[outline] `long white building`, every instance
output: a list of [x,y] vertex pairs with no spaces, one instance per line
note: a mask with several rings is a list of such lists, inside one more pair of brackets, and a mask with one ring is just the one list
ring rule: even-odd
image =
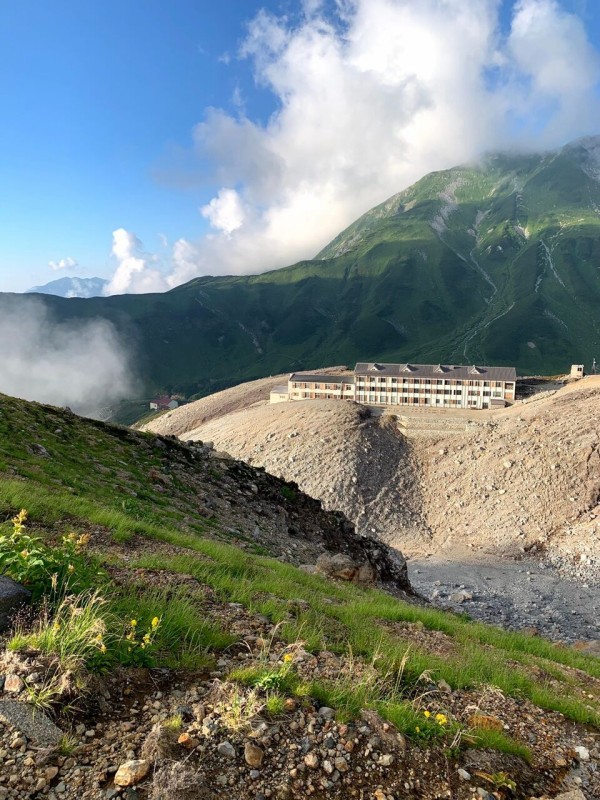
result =
[[289,377],[287,386],[276,387],[271,393],[271,402],[323,399],[353,400],[366,405],[387,406],[423,406],[443,408],[469,408],[482,409],[504,406],[515,401],[516,371],[513,367],[464,366],[454,365],[392,364],[391,363],[357,363],[353,375],[332,375],[313,373],[292,373]]

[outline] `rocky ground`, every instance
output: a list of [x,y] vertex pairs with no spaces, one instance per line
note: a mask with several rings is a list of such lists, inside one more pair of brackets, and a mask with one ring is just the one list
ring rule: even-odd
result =
[[465,554],[463,559],[449,558],[445,555],[409,561],[409,577],[413,586],[436,606],[467,614],[472,618],[514,630],[525,630],[553,640],[577,644],[578,648],[600,656],[600,590],[596,587],[566,578],[544,563],[531,559],[516,561],[486,557],[475,557]]
[[[0,665],[0,799],[5,800],[108,800],[119,797],[128,800],[232,800],[359,798],[363,800],[441,800],[560,797],[570,800],[588,800],[600,796],[600,745],[597,735],[553,712],[544,712],[525,701],[509,699],[494,689],[452,691],[448,685],[425,682],[419,704],[423,712],[511,733],[532,746],[533,760],[530,766],[512,756],[487,750],[463,749],[458,755],[436,748],[412,744],[373,711],[364,712],[360,719],[346,723],[335,720],[333,709],[290,697],[275,714],[267,710],[265,693],[224,680],[232,669],[258,663],[287,664],[305,679],[347,676],[358,681],[369,666],[324,650],[314,656],[297,644],[285,644],[266,618],[249,613],[236,604],[219,603],[206,586],[206,613],[240,638],[222,657],[210,672],[178,673],[163,669],[119,670],[94,680],[82,694],[57,664],[39,654],[4,653]],[[42,709],[32,713],[25,701],[31,689],[39,688],[50,676],[63,682],[63,700],[54,725]],[[61,728],[74,732],[68,737],[61,736]],[[13,724],[18,706],[18,726]]]
[[[170,639],[154,669],[118,666],[88,673],[74,653],[32,643],[27,634],[39,618],[54,637],[56,618],[24,614],[12,644],[6,634],[0,646],[0,800],[172,800],[302,800],[307,797],[370,800],[498,800],[540,798],[591,800],[600,796],[600,748],[596,717],[600,687],[595,659],[524,637],[507,637],[446,615],[347,583],[378,583],[412,601],[402,558],[377,540],[355,534],[353,526],[286,482],[197,443],[190,445],[79,419],[66,412],[0,397],[3,532],[17,509],[32,501],[27,530],[55,543],[74,526],[107,571],[102,590],[133,602],[110,623],[126,630],[147,592],[166,591],[165,614],[185,597],[209,629],[226,636],[189,654],[203,658],[186,663],[185,636]],[[392,436],[398,458],[415,453],[387,422],[369,419],[360,408],[339,405],[369,457],[353,461],[363,477],[376,470],[378,449]],[[459,583],[439,572],[438,602],[464,608],[479,604],[479,569]],[[352,439],[335,439],[335,470],[341,469]],[[296,571],[256,555],[267,552],[306,569]],[[431,586],[426,562],[414,573],[420,586]],[[265,679],[246,681],[244,668],[267,671]],[[299,682],[290,688],[282,679],[291,669]],[[170,650],[177,651],[177,667],[167,667]],[[317,569],[330,578],[327,582],[307,574]],[[499,600],[501,584],[490,580]],[[360,687],[376,687],[361,697]],[[541,582],[546,596],[554,587]],[[380,467],[389,478],[390,463]]]

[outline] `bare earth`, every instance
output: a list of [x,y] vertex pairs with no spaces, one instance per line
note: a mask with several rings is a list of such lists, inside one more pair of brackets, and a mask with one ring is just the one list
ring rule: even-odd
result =
[[[491,570],[503,566],[484,586],[484,600],[465,600],[460,609],[475,615],[518,626],[531,625],[556,638],[600,638],[590,614],[600,606],[600,376],[593,376],[504,410],[491,412],[429,411],[416,420],[433,420],[439,429],[406,438],[391,416],[370,416],[362,406],[336,401],[312,401],[267,405],[270,388],[287,380],[285,375],[229,389],[162,416],[146,427],[160,433],[214,442],[215,448],[297,483],[307,493],[321,500],[325,508],[343,511],[363,533],[375,533],[416,561],[410,574],[415,585],[438,602],[447,603],[449,594],[489,564]],[[543,580],[533,578],[526,571],[540,573],[539,564],[544,564]],[[428,580],[431,563],[438,578]],[[508,609],[523,608],[517,619]],[[536,558],[531,569],[524,559]],[[524,587],[520,597],[515,586]]]

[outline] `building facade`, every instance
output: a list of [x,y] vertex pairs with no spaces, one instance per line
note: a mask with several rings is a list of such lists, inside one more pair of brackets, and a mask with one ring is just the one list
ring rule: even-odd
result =
[[438,408],[462,408],[481,409],[502,407],[515,401],[516,373],[514,367],[506,367],[406,364],[372,363],[357,363],[353,376],[348,376],[302,373],[292,373],[288,379],[287,398],[278,386],[277,399],[272,398],[271,402],[323,399],[338,399],[353,400],[362,404],[380,406],[424,406]]

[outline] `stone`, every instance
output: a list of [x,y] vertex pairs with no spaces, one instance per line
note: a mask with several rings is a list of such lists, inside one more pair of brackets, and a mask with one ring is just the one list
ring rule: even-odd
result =
[[471,774],[467,771],[461,768],[460,767],[457,771],[457,772],[461,780],[466,781],[472,780],[471,779]]
[[391,754],[383,754],[378,758],[378,763],[383,766],[390,766],[394,761],[394,756]]
[[476,729],[483,729],[501,731],[505,730],[502,722],[494,716],[475,713],[468,719],[469,726]]
[[235,749],[232,744],[228,741],[224,741],[219,744],[217,748],[219,754],[231,759],[233,759],[236,757],[236,753]]
[[337,757],[334,761],[334,765],[337,770],[341,773],[345,773],[349,770],[349,766],[347,760],[342,757]]
[[135,785],[144,779],[150,770],[150,763],[147,759],[129,760],[120,765],[114,777],[114,781],[115,785],[125,787]]
[[575,746],[574,750],[577,756],[580,761],[590,761],[590,755],[589,751],[586,747],[582,746]]
[[314,753],[309,753],[305,756],[304,761],[305,765],[310,769],[316,769],[319,764],[318,756]]
[[326,706],[319,708],[319,715],[325,719],[330,720],[334,719],[335,715],[334,709]]
[[4,691],[7,692],[17,694],[24,688],[24,681],[17,675],[13,673],[9,673],[5,678],[4,687]]
[[574,789],[556,796],[554,800],[586,800],[586,795],[579,789]]
[[316,566],[316,571],[328,577],[346,581],[354,581],[358,576],[359,570],[359,566],[353,559],[346,555],[341,553],[332,554],[324,553],[317,559]]
[[0,576],[0,631],[7,629],[9,625],[11,616],[22,606],[30,603],[31,599],[31,592],[23,586],[10,578],[6,576]]
[[473,595],[471,593],[464,590],[462,590],[451,594],[449,597],[450,602],[455,603],[461,604],[466,601],[469,601],[473,599]]
[[0,721],[13,727],[29,739],[44,747],[57,745],[64,733],[42,712],[25,703],[14,700],[1,700],[0,705]]
[[177,739],[178,743],[188,750],[192,750],[196,748],[200,743],[198,739],[194,737],[190,736],[190,733],[184,732]]
[[600,640],[582,640],[576,641],[573,645],[574,649],[578,650],[580,652],[591,655],[595,656],[600,657]]
[[39,455],[43,457],[49,457],[50,455],[46,448],[42,445],[38,443],[34,443],[29,446],[30,453],[34,454]]
[[401,755],[406,749],[406,740],[402,733],[393,725],[382,718],[376,711],[370,710],[363,710],[361,713],[361,718],[386,746],[386,748],[394,751]]
[[55,766],[51,766],[45,769],[44,775],[46,782],[50,782],[57,776],[59,772],[59,768]]
[[264,756],[264,751],[259,747],[250,742],[246,742],[244,748],[244,757],[247,764],[252,767],[259,768],[262,764]]

